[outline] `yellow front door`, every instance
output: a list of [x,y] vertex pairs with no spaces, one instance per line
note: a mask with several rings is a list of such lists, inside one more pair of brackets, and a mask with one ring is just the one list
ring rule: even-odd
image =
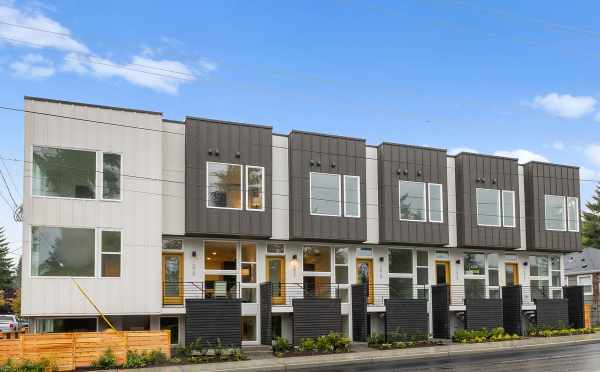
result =
[[277,305],[284,305],[286,300],[285,289],[285,261],[284,257],[272,257],[266,256],[266,276],[267,282],[271,282],[272,286],[272,304]]
[[435,261],[436,275],[436,284],[443,284],[450,285],[450,266],[449,261]]
[[163,304],[168,305],[182,305],[184,297],[183,268],[183,253],[163,253]]
[[506,284],[507,286],[511,286],[518,285],[519,283],[518,264],[516,263],[505,263],[505,274]]
[[373,270],[373,263],[372,259],[356,259],[357,279],[357,284],[367,284],[368,290],[368,303],[373,305],[374,301],[374,293]]

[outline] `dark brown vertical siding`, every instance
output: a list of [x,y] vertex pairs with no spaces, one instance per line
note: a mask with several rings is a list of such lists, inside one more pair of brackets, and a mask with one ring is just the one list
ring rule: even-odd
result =
[[[457,229],[458,246],[467,247],[511,249],[520,248],[520,235],[518,167],[517,160],[507,158],[467,153],[457,154],[455,165],[456,183]],[[478,226],[477,219],[476,188],[498,189],[515,192],[515,227],[500,227]]]
[[[271,236],[272,222],[271,212],[272,158],[272,131],[270,127],[266,127],[191,118],[187,118],[185,143],[186,157],[186,193],[185,214],[186,233],[202,235],[251,237],[260,237],[267,238]],[[206,207],[206,165],[208,161],[213,162],[260,166],[265,167],[265,211],[259,211],[212,209]],[[243,184],[245,182],[245,167],[242,171]],[[243,194],[243,205],[245,208],[246,198]],[[214,153],[217,148],[220,154]],[[209,149],[214,151],[209,155]],[[238,158],[235,153],[240,153]]]
[[[386,243],[420,245],[447,245],[449,240],[448,232],[446,152],[445,150],[387,143],[382,143],[378,149],[378,175],[380,243]],[[401,221],[399,215],[399,180],[429,183],[437,183],[442,185],[443,223]],[[403,174],[406,169],[408,174]]]
[[531,162],[524,165],[524,175],[525,185],[527,249],[534,251],[567,252],[582,250],[580,232],[558,231],[550,231],[545,229],[545,195],[553,195],[569,197],[577,197],[579,201],[579,210],[581,211],[580,189],[579,168],[573,167],[535,162]]
[[[290,239],[300,240],[364,242],[366,238],[366,147],[365,140],[294,131],[290,135],[289,165],[290,185]],[[341,190],[342,212],[340,217],[316,216],[310,214],[310,172],[341,174]],[[360,218],[344,217],[343,208],[344,188],[343,175],[360,176]]]

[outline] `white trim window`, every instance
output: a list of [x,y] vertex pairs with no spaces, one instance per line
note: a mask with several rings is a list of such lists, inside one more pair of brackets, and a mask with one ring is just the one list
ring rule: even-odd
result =
[[418,182],[399,180],[398,188],[399,190],[399,217],[401,221],[405,221],[426,222],[426,184],[422,182]]
[[516,227],[515,191],[506,190],[502,190],[501,195],[502,193],[502,222],[504,227]]
[[486,286],[486,254],[479,252],[464,252],[464,294],[465,298],[485,298]]
[[548,195],[544,195],[545,208],[545,226],[546,230],[555,231],[566,231],[567,228],[566,223],[566,213],[565,196]]
[[344,217],[360,218],[361,214],[360,201],[360,177],[358,176],[344,175]]
[[302,260],[303,270],[303,286],[304,292],[317,297],[331,298],[332,294],[332,287],[331,283],[332,271],[332,259],[333,251],[332,247],[324,245],[305,245],[303,248],[303,256]]
[[115,230],[104,230],[101,230],[100,244],[101,246],[101,277],[121,277],[122,260],[121,256],[122,248],[122,238],[121,231]]
[[241,292],[242,302],[247,303],[257,303],[257,248],[256,243],[242,242],[241,245],[241,264],[240,268],[241,286]]
[[102,155],[102,199],[107,200],[113,200],[120,201],[122,197],[121,193],[122,167],[122,158],[121,154],[105,152]]
[[341,217],[341,176],[337,174],[310,172],[310,215]]
[[486,261],[487,259],[488,281],[488,294],[489,298],[498,299],[502,296],[500,294],[499,259],[499,255],[496,253],[487,254]]
[[264,167],[258,166],[252,166],[248,165],[246,168],[246,209],[252,211],[265,211],[265,174]]
[[52,227],[48,226],[31,226],[31,235],[30,276],[35,277],[96,277],[96,230],[91,228]]
[[349,278],[349,247],[335,247],[335,282],[338,286],[339,294],[342,303],[349,303],[349,289],[350,285]]
[[443,223],[444,208],[443,203],[443,188],[442,184],[432,183],[428,183],[428,210],[429,222],[438,223]]
[[242,201],[243,197],[242,190],[242,165],[236,164],[211,162],[207,162],[206,165],[207,198],[206,203],[207,208],[226,209],[241,210],[243,205]]
[[492,189],[476,188],[477,225],[482,226],[501,227],[501,201],[500,190]]
[[567,197],[567,225],[568,231],[573,232],[579,232],[579,199],[576,197]]
[[584,290],[584,295],[588,296],[592,296],[593,294],[593,282],[591,273],[586,275],[578,275],[577,278],[577,285],[579,286],[583,286]]
[[550,256],[550,280],[552,296],[554,298],[562,298],[562,286],[561,288],[562,281],[561,260],[560,256]]

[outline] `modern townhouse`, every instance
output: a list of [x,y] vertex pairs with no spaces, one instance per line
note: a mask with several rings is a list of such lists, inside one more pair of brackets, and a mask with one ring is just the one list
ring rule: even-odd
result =
[[576,290],[564,289],[564,253],[580,250],[579,217],[579,170],[575,167],[534,162],[519,166],[516,159],[468,153],[449,156],[446,150],[385,142],[373,147],[363,139],[297,131],[282,135],[265,126],[188,117],[183,121],[166,120],[161,113],[37,98],[25,97],[24,211],[22,313],[31,319],[35,333],[103,329],[108,327],[79,289],[78,285],[119,330],[171,329],[173,344],[193,341],[198,337],[233,344],[270,344],[272,337],[283,336],[293,341],[333,331],[342,332],[360,342],[373,332],[433,333],[435,337],[449,337],[455,329],[509,324],[515,332],[553,317],[565,320],[565,308],[574,301]]

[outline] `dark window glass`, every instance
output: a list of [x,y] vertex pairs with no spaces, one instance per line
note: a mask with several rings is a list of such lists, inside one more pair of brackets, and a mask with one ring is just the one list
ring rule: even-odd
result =
[[103,199],[121,199],[121,154],[103,153]]
[[32,226],[31,274],[35,276],[68,276],[91,277],[95,276],[95,233],[94,229]]

